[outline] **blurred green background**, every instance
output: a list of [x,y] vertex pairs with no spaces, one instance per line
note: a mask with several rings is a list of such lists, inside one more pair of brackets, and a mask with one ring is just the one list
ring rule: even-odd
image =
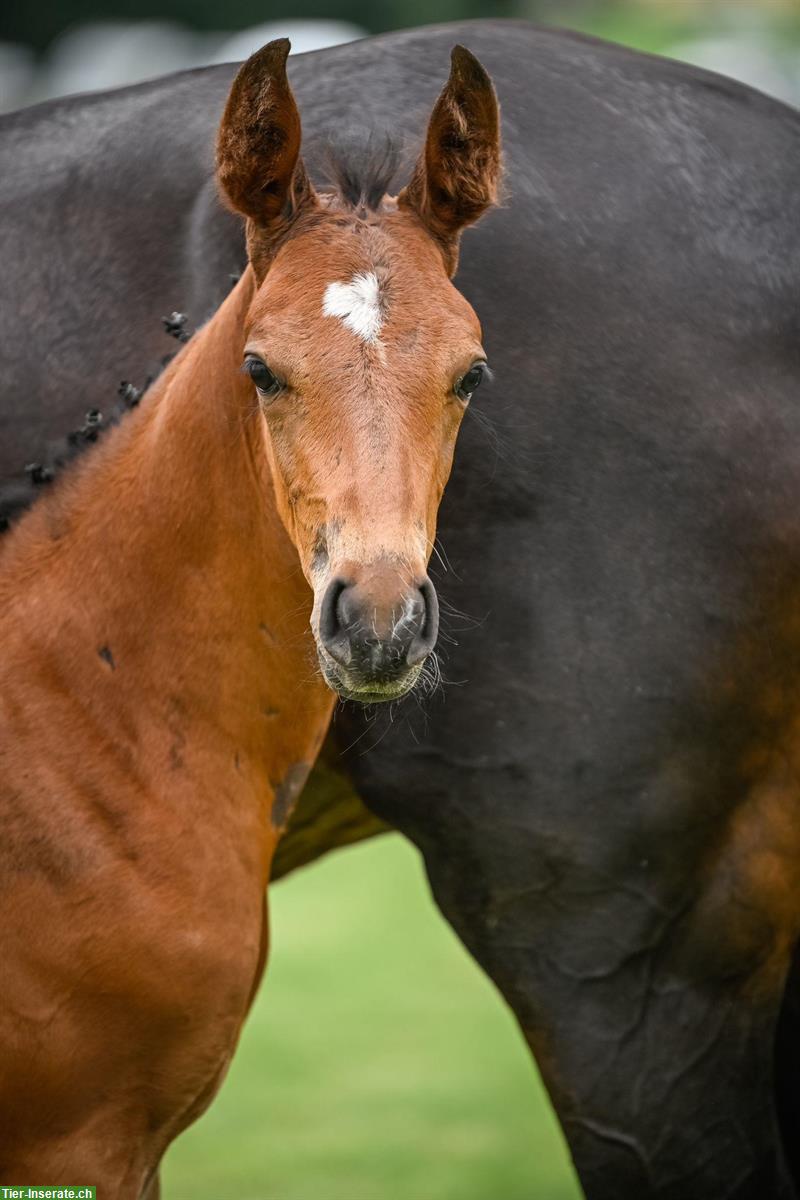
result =
[[34,5],[8,1],[0,6],[0,111],[64,93],[112,86],[203,63],[240,60],[271,37],[289,35],[297,52],[365,35],[422,24],[477,17],[517,17],[571,28],[686,60],[739,78],[784,99],[800,103],[800,0],[484,0],[45,0]]
[[539,1200],[576,1200],[580,1195],[561,1136],[513,1017],[433,908],[418,853],[396,834],[340,852],[276,885],[270,892],[272,948],[267,974],[228,1079],[209,1113],[170,1150],[162,1177],[167,1200]]
[[219,0],[41,0],[36,4],[7,4],[0,18],[0,35],[43,48],[68,25],[108,18],[142,20],[171,18],[197,30],[238,29],[266,21],[307,19],[350,21],[372,33],[415,25],[474,17],[525,17],[603,33],[609,26],[625,36],[643,37],[650,46],[696,30],[726,27],[743,19],[768,24],[775,18],[797,24],[797,0],[757,0],[756,4],[735,0],[623,0],[614,3],[601,0],[228,0],[222,5]]

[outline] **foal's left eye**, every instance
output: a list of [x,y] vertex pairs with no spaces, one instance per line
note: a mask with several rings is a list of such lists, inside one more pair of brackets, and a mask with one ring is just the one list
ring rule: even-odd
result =
[[254,355],[247,355],[244,362],[244,369],[251,377],[260,395],[271,397],[277,395],[282,388],[282,384],[266,364],[259,358]]
[[483,362],[477,362],[462,377],[457,380],[454,390],[457,396],[464,401],[468,401],[473,393],[477,390],[484,378],[488,370],[487,364]]

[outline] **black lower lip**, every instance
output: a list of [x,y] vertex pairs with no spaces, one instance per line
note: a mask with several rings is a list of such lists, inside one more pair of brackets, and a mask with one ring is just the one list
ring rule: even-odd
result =
[[342,699],[352,702],[356,702],[365,705],[391,703],[404,697],[410,689],[392,694],[362,692],[354,693],[342,688],[336,688],[337,692]]
[[394,693],[390,694],[383,692],[370,692],[365,690],[351,691],[333,673],[328,667],[324,665],[323,669],[327,683],[342,699],[364,705],[391,703],[401,699],[413,689],[413,682]]

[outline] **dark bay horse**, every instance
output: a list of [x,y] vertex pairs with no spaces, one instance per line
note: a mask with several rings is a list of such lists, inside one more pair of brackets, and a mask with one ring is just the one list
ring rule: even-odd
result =
[[[798,770],[793,730],[798,715],[800,568],[800,118],[786,106],[712,74],[569,34],[517,23],[483,22],[399,33],[297,58],[292,78],[304,112],[304,156],[310,178],[323,179],[327,130],[370,127],[405,134],[412,155],[453,42],[466,42],[491,72],[502,105],[507,173],[503,207],[464,238],[458,284],[480,313],[495,384],[474,400],[495,425],[495,441],[468,415],[440,516],[441,543],[454,570],[436,575],[440,593],[468,616],[444,667],[452,679],[469,681],[417,719],[406,703],[385,737],[379,721],[349,756],[349,778],[372,815],[364,817],[337,759],[313,775],[284,846],[287,866],[387,819],[421,847],[439,906],[511,1004],[541,1067],[590,1200],[792,1197],[797,1137],[797,980],[789,968],[800,925]],[[239,224],[218,206],[212,176],[213,131],[236,67],[215,67],[107,94],[56,101],[0,120],[2,469],[9,512],[28,492],[23,465],[49,462],[50,445],[82,421],[87,406],[106,409],[121,378],[141,383],[166,350],[159,318],[179,307],[197,324],[218,305],[246,258]],[[362,735],[368,719],[350,705],[334,726],[343,748]]]
[[52,487],[0,543],[0,832],[0,927],[4,957],[0,1011],[0,1179],[93,1184],[110,1200],[156,1195],[158,1164],[169,1143],[206,1108],[224,1075],[263,969],[267,943],[265,890],[276,843],[325,735],[337,690],[350,696],[397,697],[414,684],[436,640],[436,599],[426,571],[459,423],[485,369],[477,317],[451,283],[460,232],[494,203],[500,164],[498,111],[491,80],[469,52],[456,46],[448,81],[432,112],[425,149],[409,183],[396,198],[385,197],[378,174],[340,163],[349,191],[317,193],[303,170],[298,111],[286,77],[287,40],[271,43],[245,63],[234,81],[219,131],[217,177],[225,200],[247,220],[248,265],[233,291],[118,428]]

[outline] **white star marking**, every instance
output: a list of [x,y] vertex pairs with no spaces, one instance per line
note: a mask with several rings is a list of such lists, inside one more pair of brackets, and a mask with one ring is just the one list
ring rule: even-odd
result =
[[335,282],[329,284],[326,289],[323,301],[323,315],[339,318],[348,329],[368,343],[376,343],[383,323],[383,316],[380,303],[380,285],[374,271],[356,274],[349,283]]

